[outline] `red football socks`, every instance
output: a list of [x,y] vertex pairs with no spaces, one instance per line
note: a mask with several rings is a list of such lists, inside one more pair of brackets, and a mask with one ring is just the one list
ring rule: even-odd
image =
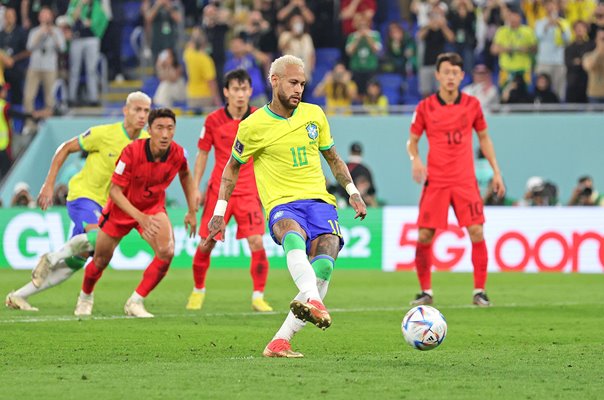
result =
[[193,263],[193,273],[195,288],[197,289],[201,289],[205,288],[205,280],[207,272],[210,266],[210,253],[202,252],[198,247],[194,256]]
[[140,296],[145,297],[155,288],[167,273],[169,268],[170,263],[155,257],[146,269],[143,275],[143,278],[136,290],[136,291]]
[[416,253],[415,260],[416,270],[421,289],[422,291],[431,290],[431,278],[432,256],[432,244],[424,244],[418,242],[416,248]]
[[472,261],[474,272],[474,289],[485,289],[485,286],[487,277],[488,255],[487,248],[484,240],[480,241],[481,242],[472,243]]
[[82,286],[82,290],[85,294],[89,295],[92,293],[97,282],[101,277],[103,273],[104,269],[100,269],[96,267],[93,259],[85,268],[84,277]]
[[252,277],[253,283],[253,290],[255,291],[264,292],[265,287],[268,275],[269,266],[267,257],[264,249],[260,250],[254,251],[251,254],[251,258],[250,273]]

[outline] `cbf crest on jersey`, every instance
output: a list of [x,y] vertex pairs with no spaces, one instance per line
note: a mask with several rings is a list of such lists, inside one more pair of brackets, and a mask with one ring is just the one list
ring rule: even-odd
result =
[[306,129],[309,137],[311,140],[316,140],[319,135],[319,131],[318,127],[315,122],[311,122],[306,125]]

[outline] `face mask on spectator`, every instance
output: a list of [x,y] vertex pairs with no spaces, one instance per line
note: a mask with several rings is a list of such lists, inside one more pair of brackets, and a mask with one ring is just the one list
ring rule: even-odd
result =
[[298,23],[294,23],[292,28],[294,33],[299,34],[301,34],[304,30],[304,23],[300,22],[296,22]]

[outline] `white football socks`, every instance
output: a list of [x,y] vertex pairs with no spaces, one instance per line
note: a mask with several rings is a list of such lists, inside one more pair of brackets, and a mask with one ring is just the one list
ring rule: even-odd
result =
[[86,233],[82,233],[74,236],[67,241],[58,251],[49,253],[48,258],[52,265],[56,265],[60,261],[73,256],[78,255],[84,252],[88,252],[93,250],[92,246],[89,242],[88,237]]
[[[278,339],[284,339],[290,342],[295,334],[304,328],[306,323],[296,318],[291,311],[290,311],[282,325],[273,338],[273,340]],[[322,301],[324,299],[327,293],[329,285],[329,281],[318,279],[317,278],[316,283]],[[302,293],[298,293],[294,300],[303,301],[307,301],[307,300]]]
[[32,295],[36,294],[61,283],[69,278],[75,271],[68,267],[64,261],[60,261],[56,266],[51,269],[47,278],[38,289],[35,287],[31,281],[19,289],[14,293],[16,296],[26,298]]
[[264,298],[264,292],[258,291],[253,291],[252,296],[252,300],[260,299]]
[[289,271],[303,298],[299,301],[306,301],[309,299],[319,300],[321,298],[317,288],[317,279],[314,271],[304,251],[299,249],[293,249],[287,252],[287,263]]

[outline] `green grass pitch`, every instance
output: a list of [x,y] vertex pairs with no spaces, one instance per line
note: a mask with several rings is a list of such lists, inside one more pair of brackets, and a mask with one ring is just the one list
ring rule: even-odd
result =
[[[172,270],[145,303],[156,319],[140,320],[123,317],[122,306],[140,279],[142,271],[107,271],[96,289],[95,318],[79,320],[72,315],[82,276],[81,272],[66,283],[29,299],[42,310],[36,314],[0,309],[0,398],[5,399],[311,399],[315,398],[358,399],[604,399],[604,275],[526,274],[490,274],[489,292],[494,308],[478,309],[471,307],[471,274],[438,273],[434,274],[435,306],[446,316],[449,329],[447,338],[438,349],[422,353],[406,345],[400,333],[400,323],[417,288],[415,274],[336,270],[325,304],[332,310],[333,324],[325,333],[310,325],[295,337],[293,348],[304,353],[306,358],[294,360],[262,358],[261,352],[283,320],[290,300],[297,292],[286,270],[274,270],[270,273],[266,297],[277,311],[266,316],[250,312],[251,282],[247,270],[215,269],[209,271],[207,300],[202,312],[189,312],[183,309],[192,284],[190,270]],[[27,271],[0,270],[0,294],[4,295],[27,281]]]

